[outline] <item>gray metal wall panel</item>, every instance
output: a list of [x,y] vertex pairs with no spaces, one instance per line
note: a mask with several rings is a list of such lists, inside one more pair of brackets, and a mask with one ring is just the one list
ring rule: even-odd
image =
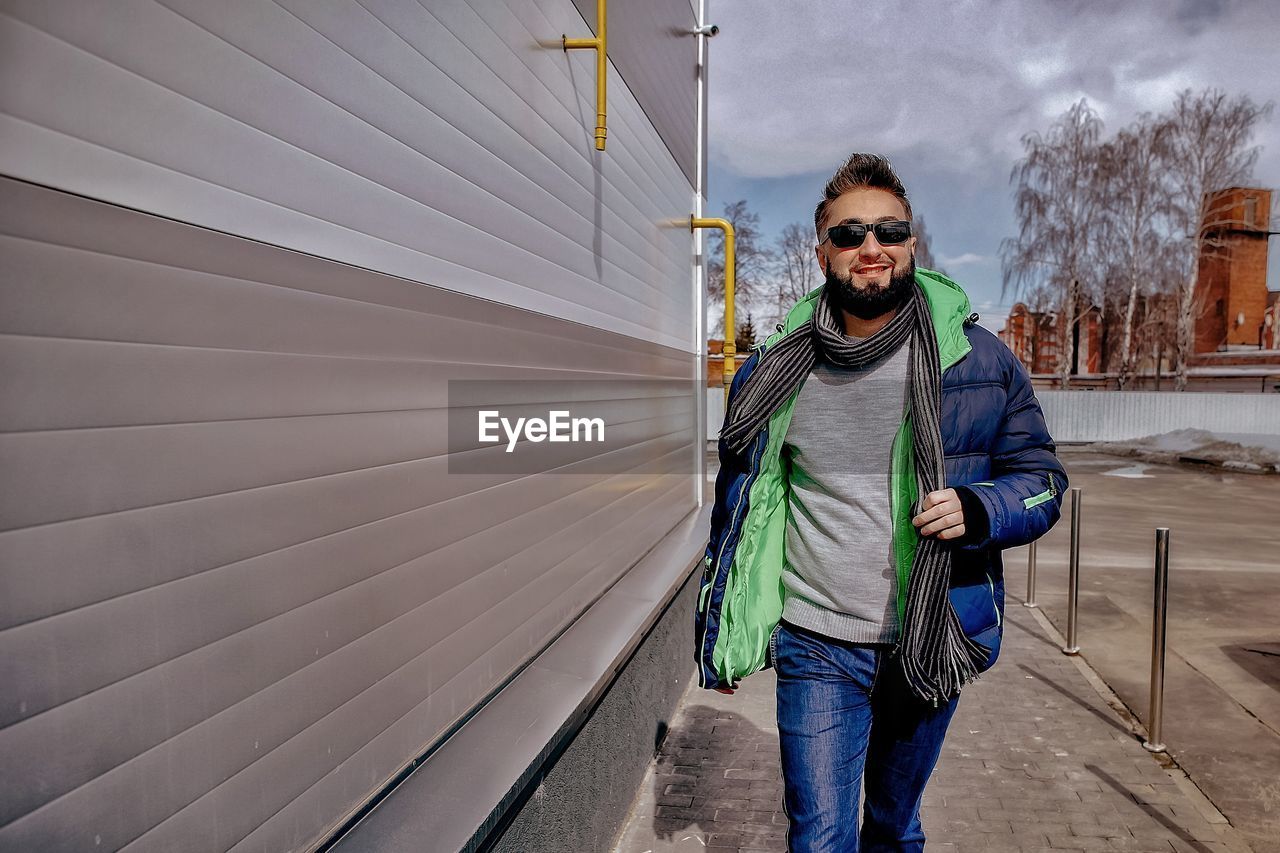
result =
[[[439,408],[446,404],[446,386],[432,379],[438,376],[437,365],[428,360],[356,358],[59,339],[11,336],[0,340],[0,360],[19,366],[0,379],[0,393],[30,401],[26,409],[0,412],[0,431],[66,429],[92,425],[173,424],[203,421]],[[474,366],[462,363],[451,378],[473,380],[507,378],[545,380],[574,378],[570,372],[512,365],[505,371],[485,365]],[[218,396],[230,385],[241,390],[235,397]],[[453,362],[446,352],[440,358]]]
[[[338,729],[343,736],[339,746],[352,767],[343,766],[341,774],[333,772],[333,763],[318,759],[319,748],[335,741],[332,731],[316,726],[303,732],[281,750],[274,768],[265,765],[259,772],[274,772],[282,783],[296,785],[303,780],[312,783],[304,798],[297,798],[278,814],[260,806],[239,820],[242,827],[252,828],[250,820],[264,822],[261,830],[230,849],[245,850],[271,848],[270,839],[292,832],[298,815],[316,807],[333,814],[351,801],[342,789],[360,776],[414,752],[414,730],[435,730],[456,718],[461,708],[438,701],[417,702],[414,685],[427,678],[439,679],[441,697],[451,692],[463,695],[488,682],[498,662],[524,655],[539,638],[538,622],[562,626],[575,614],[567,601],[593,592],[598,595],[607,583],[605,567],[617,560],[620,553],[645,548],[666,533],[682,515],[670,510],[670,493],[649,495],[650,503],[632,507],[643,522],[628,525],[620,518],[615,522],[622,531],[613,549],[568,559],[555,571],[579,578],[563,597],[550,593],[539,583],[528,590],[543,608],[536,618],[499,642],[487,656],[462,668],[463,652],[487,642],[489,633],[482,620],[470,620],[438,645],[431,660],[408,663],[395,681],[386,679],[357,698],[364,707],[341,708],[349,720]],[[141,838],[142,849],[170,850],[181,841],[184,827],[176,826],[172,830]],[[509,598],[489,616],[498,621],[511,617],[522,605]],[[401,714],[411,721],[398,732],[380,724],[379,713],[385,721]],[[211,816],[207,810],[205,815],[187,822],[199,826]],[[378,735],[389,732],[391,736],[379,741]]]
[[[457,499],[457,506],[440,506],[334,533],[324,538],[190,576],[181,583],[165,583],[12,628],[5,638],[11,659],[2,666],[6,684],[23,698],[24,710],[6,706],[0,720],[12,723],[156,666],[332,594],[375,574],[398,572],[412,559],[432,553],[429,568],[444,560],[450,569],[431,568],[430,589],[439,594],[511,558],[560,518],[586,515],[616,493],[619,483],[568,492],[576,478],[556,477],[554,492],[547,483],[493,487],[482,498],[470,495]],[[120,648],[131,640],[114,632],[119,624],[146,626],[152,642],[144,648]],[[233,601],[232,608],[206,612],[198,622],[183,621],[183,615],[199,609],[205,601]],[[510,572],[504,572],[489,588],[493,595],[509,594]],[[336,643],[342,621],[332,614],[323,620]],[[496,510],[514,520],[500,524],[477,524],[476,518],[488,520]],[[247,582],[260,585],[259,593],[248,601],[240,594]],[[509,540],[495,543],[489,539],[495,529],[505,530]],[[56,668],[60,678],[51,681],[47,675]]]
[[603,157],[590,148],[595,98],[590,57],[559,50],[560,33],[581,24],[581,16],[566,2],[495,4],[372,2],[206,4],[193,1],[51,4],[6,0],[0,20],[0,172],[251,238],[692,350],[690,290],[667,285],[689,271],[692,255],[685,223],[693,193],[688,179],[622,81],[613,84],[610,111],[617,136]]
[[[697,57],[696,40],[692,32],[697,23],[692,5],[686,0],[646,0],[642,2],[620,2],[614,0],[608,4],[608,53],[619,73],[659,132],[689,181],[694,183],[696,168],[696,95]],[[597,30],[595,0],[573,0],[593,35]],[[611,128],[608,135],[612,141],[614,134]]]
[[[48,402],[10,413],[7,429],[54,429],[140,420],[175,422],[172,427],[0,434],[0,460],[18,481],[51,483],[37,494],[0,497],[0,528],[28,525],[439,454],[445,450],[438,431],[445,402],[441,383],[417,383],[420,398],[391,400],[386,413],[301,417],[268,376],[246,379],[233,367],[229,377],[242,397],[248,380],[263,385],[256,398],[230,403],[213,383],[200,394],[184,393],[190,360],[256,360],[268,351],[286,351],[261,364],[265,372],[281,361],[301,367],[296,381],[308,387],[307,371],[317,370],[334,384],[345,365],[386,377],[398,370],[428,373],[434,364],[422,360],[422,339],[472,377],[499,377],[509,368],[467,363],[470,343],[504,321],[496,305],[463,317],[435,317],[421,298],[391,307],[359,301],[358,274],[335,264],[313,273],[305,284],[327,293],[313,293],[267,262],[284,253],[236,240],[237,251],[194,272],[173,267],[185,255],[196,256],[198,244],[184,226],[139,217],[130,232],[99,217],[73,215],[73,204],[33,203],[39,192],[13,183],[13,202],[0,212],[0,229],[23,237],[0,236],[0,273],[8,283],[0,296],[0,331],[11,332],[9,364],[25,366],[10,376],[10,393]],[[602,341],[610,337],[581,330],[571,339],[551,335],[549,329],[512,330],[505,335],[515,349],[539,352],[538,364],[523,368],[529,376],[564,376],[541,368],[566,368],[587,360],[599,370],[631,371],[633,365]],[[256,460],[204,471],[204,481],[186,475],[202,464],[189,450],[194,444],[216,453],[220,446],[258,446],[269,467]],[[131,398],[101,404],[92,397],[96,372],[126,377],[135,371],[111,364],[115,358],[146,365]],[[29,224],[46,217],[63,223],[56,237],[77,247],[72,249],[35,240]],[[663,375],[678,376],[685,369],[683,360],[652,346],[648,356]],[[335,443],[336,453],[318,461],[307,449],[306,436]],[[39,465],[78,472],[61,493]],[[337,386],[330,395],[340,409],[351,406],[355,391]],[[316,409],[325,407],[325,396],[303,388],[297,396]],[[122,346],[82,340],[92,336],[138,345],[150,340],[167,346]],[[215,430],[198,419],[212,408],[225,422]],[[357,431],[367,437],[364,447],[340,441],[340,435]],[[269,287],[242,279],[258,268]],[[287,421],[260,419],[274,411],[294,414]],[[94,279],[81,275],[87,256],[93,260]],[[129,379],[113,381],[112,395],[122,394]],[[235,408],[260,404],[272,397],[274,409]],[[147,254],[146,261],[103,252]],[[83,488],[99,479],[113,488]],[[174,374],[167,389],[161,375]]]
[[[409,610],[407,603],[431,595],[433,577],[421,577],[422,564],[343,592],[316,613],[290,613],[278,624],[268,621],[228,641],[233,648],[201,650],[198,661],[182,661],[149,679],[152,686],[122,685],[5,730],[0,749],[6,763],[34,768],[11,798],[6,791],[6,811],[22,809],[35,791],[44,796],[63,792],[55,784],[72,775],[87,782],[55,809],[30,816],[3,830],[17,838],[43,839],[74,849],[84,846],[95,827],[171,767],[185,768],[181,778],[168,781],[164,798],[143,798],[151,824],[173,803],[192,802],[187,813],[145,839],[147,849],[168,850],[181,847],[180,839],[218,828],[207,849],[227,849],[245,831],[280,807],[285,791],[300,795],[317,773],[330,771],[428,694],[436,732],[465,708],[447,685],[467,665],[489,674],[538,642],[547,624],[560,625],[573,614],[574,586],[599,584],[621,549],[639,547],[654,531],[631,527],[619,541],[600,542],[575,553],[586,525],[619,524],[631,513],[645,519],[655,496],[642,491],[625,496],[611,512],[585,513],[582,521],[522,556],[528,588],[520,599],[506,594],[487,613],[479,602],[495,595],[492,573],[477,573],[461,587]],[[369,623],[380,614],[385,623],[334,649],[327,648],[328,634],[345,635],[342,615]],[[542,609],[491,649],[492,628],[532,609]],[[246,804],[243,790],[268,773],[272,795]],[[47,737],[56,733],[66,743],[57,766],[48,764]],[[263,686],[227,708],[219,708],[220,693],[238,696],[255,679]],[[117,737],[103,745],[99,734],[114,723]],[[167,726],[174,731],[158,748],[149,749]],[[399,733],[402,739],[420,738],[423,728]],[[389,612],[377,602],[395,602],[402,613]],[[72,824],[62,819],[69,808],[81,818]],[[389,760],[400,762],[418,743]],[[480,690],[487,679],[483,674],[472,682]],[[658,493],[658,501],[670,501],[670,491]],[[478,660],[472,657],[476,648],[488,649]],[[533,567],[552,567],[534,577]],[[337,815],[349,801],[327,811]],[[519,533],[497,529],[495,537]],[[341,725],[325,718],[340,714]]]
[[[447,378],[693,376],[689,166],[679,153],[681,82],[672,77],[683,42],[669,37],[646,61],[638,25],[613,45],[636,64],[610,83],[611,148],[602,157],[591,150],[594,86],[591,57],[559,51],[559,35],[582,25],[569,3],[299,2],[58,4],[0,1],[0,173],[177,220],[159,219],[10,181],[0,181],[0,463],[10,484],[0,502],[0,677],[11,699],[0,708],[0,766],[28,771],[0,776],[0,849],[289,849],[310,844],[510,673],[652,545],[692,505],[693,400],[618,398],[611,410],[628,415],[626,458],[671,475],[448,477],[442,436]],[[263,245],[271,244],[398,276],[379,275]],[[635,19],[654,31],[653,9]]]
[[[693,356],[667,347],[274,248],[14,181],[0,180],[0,355],[7,367],[0,379],[0,465],[21,484],[0,499],[0,676],[11,698],[0,710],[0,766],[29,769],[1,776],[0,849],[80,849],[98,844],[136,849],[289,849],[305,845],[354,807],[606,588],[693,505],[693,399],[617,399],[613,411],[633,414],[637,456],[672,474],[601,476],[448,476],[442,438],[446,380],[464,377],[689,377]],[[688,288],[682,275],[668,289]]]

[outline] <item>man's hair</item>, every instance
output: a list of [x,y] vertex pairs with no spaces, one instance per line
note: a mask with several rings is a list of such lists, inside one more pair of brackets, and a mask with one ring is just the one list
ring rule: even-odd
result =
[[887,159],[879,155],[864,153],[854,153],[832,177],[825,186],[823,199],[817,206],[815,212],[815,229],[820,239],[822,235],[823,224],[832,202],[844,193],[861,188],[880,189],[891,193],[902,202],[908,220],[912,220],[912,210],[904,186]]

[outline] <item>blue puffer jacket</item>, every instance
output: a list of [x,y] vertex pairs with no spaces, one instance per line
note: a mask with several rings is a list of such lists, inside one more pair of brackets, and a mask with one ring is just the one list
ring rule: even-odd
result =
[[[945,456],[946,487],[956,487],[965,509],[966,536],[953,542],[950,600],[967,635],[991,649],[987,667],[997,658],[1003,629],[1004,584],[1001,550],[1033,541],[1049,530],[1059,517],[1062,494],[1068,484],[1024,367],[1001,341],[972,321],[968,299],[957,284],[937,273],[919,269],[916,279],[925,291],[938,339],[942,374],[941,431]],[[721,445],[715,502],[696,616],[696,656],[703,688],[725,687],[771,664],[770,640],[782,613],[783,591],[781,583],[789,486],[781,447],[795,402],[794,393],[762,430],[746,453],[734,454]],[[910,521],[917,496],[909,417],[895,436],[890,490],[900,620],[905,608],[905,589],[919,536]],[[750,375],[767,346],[811,317],[817,290],[792,309],[783,328],[742,365],[730,389],[731,398]]]

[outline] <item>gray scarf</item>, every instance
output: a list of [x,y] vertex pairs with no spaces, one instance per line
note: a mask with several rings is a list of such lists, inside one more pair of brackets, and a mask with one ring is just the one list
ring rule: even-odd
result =
[[[811,320],[776,342],[763,356],[730,405],[720,439],[731,452],[744,453],[775,411],[795,392],[821,357],[837,367],[860,368],[892,353],[904,343],[910,341],[909,394],[914,457],[919,498],[911,513],[918,514],[925,495],[944,487],[943,451],[940,430],[941,386],[940,358],[934,328],[924,293],[917,284],[894,318],[872,337],[857,342],[846,337],[824,287]],[[903,671],[914,694],[934,705],[958,695],[965,684],[975,679],[990,650],[966,637],[948,597],[952,551],[934,535],[919,538],[908,584],[901,646]]]

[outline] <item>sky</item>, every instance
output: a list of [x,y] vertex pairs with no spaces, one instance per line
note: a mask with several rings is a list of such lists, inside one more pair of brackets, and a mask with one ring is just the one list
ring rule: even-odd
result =
[[[763,233],[771,240],[790,222],[810,222],[824,183],[851,151],[870,151],[887,155],[902,178],[916,213],[925,217],[935,259],[967,290],[984,326],[1001,329],[1015,296],[1001,294],[1000,241],[1016,234],[1010,176],[1027,132],[1044,132],[1073,103],[1084,97],[1103,120],[1106,136],[1122,128],[1141,113],[1167,111],[1179,90],[1215,87],[1262,103],[1280,100],[1280,7],[1272,0],[1137,0],[1131,3],[1055,0],[866,3],[844,0],[711,0],[708,21],[721,29],[710,42],[708,215],[719,215],[726,203],[744,197],[760,216]],[[1273,113],[1253,137],[1262,150],[1255,171],[1256,185],[1280,190],[1280,113]],[[1280,290],[1280,238],[1271,238],[1268,288]]]

